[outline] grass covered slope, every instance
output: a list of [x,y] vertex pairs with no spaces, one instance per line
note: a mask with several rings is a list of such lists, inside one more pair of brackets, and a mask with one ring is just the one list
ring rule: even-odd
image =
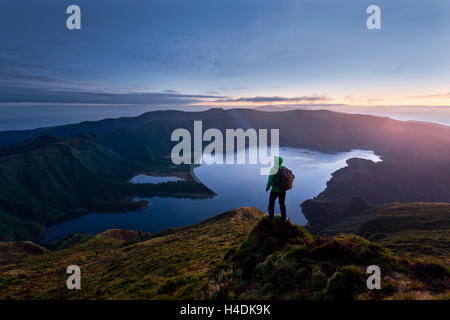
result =
[[[329,299],[333,300],[348,299],[416,299],[449,298],[450,288],[450,268],[436,261],[413,260],[395,256],[388,250],[377,244],[355,235],[340,235],[332,238],[326,237],[312,236],[305,228],[283,222],[279,219],[271,220],[264,218],[255,228],[240,248],[229,252],[223,263],[210,272],[208,281],[198,297],[210,299]],[[381,290],[368,291],[366,284],[367,277],[366,268],[371,265],[379,265],[382,275]]]
[[317,234],[335,235],[341,233],[350,233],[357,234],[383,245],[395,251],[416,256],[433,256],[450,261],[450,203],[432,203],[416,202],[396,203],[379,206],[370,206],[362,198],[353,198],[342,200],[331,200],[318,197],[304,202],[301,206],[304,213],[308,220],[308,229]]
[[0,266],[14,263],[24,259],[31,256],[43,254],[48,251],[46,249],[38,245],[28,241],[23,241],[21,242],[0,242]]
[[393,250],[400,252],[407,252],[412,255],[419,256],[426,255],[435,256],[450,262],[450,204],[446,203],[421,203],[413,202],[411,203],[399,203],[385,206],[376,210],[375,214],[359,226],[358,234],[377,242]]
[[[438,259],[420,259],[408,256],[399,256],[380,245],[355,235],[341,235],[334,237],[314,236],[306,229],[278,219],[270,220],[258,209],[248,207],[232,210],[193,226],[173,229],[151,236],[135,231],[110,230],[94,237],[81,239],[79,235],[63,241],[56,250],[43,252],[39,255],[31,255],[18,262],[0,267],[0,299],[222,299],[420,299],[449,298],[450,282],[450,269]],[[366,267],[375,264],[381,267],[382,274],[382,290],[370,291],[366,288]],[[82,289],[70,291],[66,287],[66,267],[74,264],[80,266],[82,275]]]
[[[193,289],[206,272],[221,262],[227,251],[240,245],[247,237],[249,233],[264,214],[255,208],[240,208],[222,214],[198,224],[189,227],[173,229],[151,237],[136,232],[117,230],[110,230],[82,243],[66,249],[52,251],[25,259],[18,263],[0,267],[0,299],[12,298],[17,299],[149,299],[187,297],[193,296]],[[82,274],[82,289],[74,291],[66,290],[66,268],[72,264],[80,266]]]
[[57,220],[63,212],[78,207],[91,207],[99,200],[113,200],[119,197],[125,184],[120,182],[120,178],[116,179],[108,179],[107,175],[113,172],[120,172],[121,163],[121,156],[97,144],[86,137],[78,137],[65,140],[45,136],[40,138],[2,149],[0,155],[0,223],[0,240],[11,240],[24,239],[39,240],[45,230],[43,225]]

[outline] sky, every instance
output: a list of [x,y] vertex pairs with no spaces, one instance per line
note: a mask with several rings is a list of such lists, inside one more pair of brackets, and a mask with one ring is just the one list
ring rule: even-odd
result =
[[[223,0],[0,0],[0,105],[28,104],[145,105],[180,106],[313,106],[333,107],[346,106],[450,106],[450,0],[440,0]],[[66,8],[73,3],[81,7],[81,30],[67,30],[66,25]],[[373,3],[381,8],[381,30],[370,30],[366,27],[367,7]]]

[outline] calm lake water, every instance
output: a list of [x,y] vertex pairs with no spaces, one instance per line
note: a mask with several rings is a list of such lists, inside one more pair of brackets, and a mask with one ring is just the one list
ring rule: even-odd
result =
[[[200,180],[217,194],[215,198],[207,199],[168,198],[158,197],[147,198],[148,208],[141,211],[117,214],[98,214],[94,213],[50,227],[43,242],[52,242],[62,238],[74,232],[89,234],[96,234],[109,229],[141,230],[153,233],[172,227],[184,226],[196,223],[231,209],[246,206],[252,206],[267,212],[268,196],[265,192],[267,177],[260,175],[260,165],[220,165],[202,165],[193,171]],[[354,150],[349,152],[329,154],[303,149],[287,147],[282,147],[279,154],[285,159],[283,164],[295,174],[294,188],[288,192],[286,198],[287,216],[294,222],[303,226],[307,222],[299,206],[304,200],[314,197],[324,190],[332,173],[341,168],[346,166],[346,160],[354,157],[367,159],[377,162],[381,159],[371,151],[361,150]],[[148,177],[137,176],[137,182],[152,182],[157,181],[152,179],[145,181]],[[276,213],[280,213],[277,202],[276,207]]]

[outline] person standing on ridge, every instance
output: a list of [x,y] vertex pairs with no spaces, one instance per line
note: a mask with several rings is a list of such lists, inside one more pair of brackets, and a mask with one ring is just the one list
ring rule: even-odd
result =
[[286,219],[286,207],[285,205],[286,191],[292,188],[293,184],[293,181],[295,177],[291,171],[282,165],[283,161],[283,158],[276,156],[274,158],[274,165],[271,169],[270,173],[266,187],[266,193],[271,189],[269,200],[269,204],[268,208],[269,212],[269,218],[272,219],[274,218],[274,208],[276,199],[278,198],[281,213],[281,217],[284,222]]

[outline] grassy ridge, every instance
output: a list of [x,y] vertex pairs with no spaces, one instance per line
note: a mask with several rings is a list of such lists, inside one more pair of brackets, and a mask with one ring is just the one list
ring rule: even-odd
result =
[[[264,217],[264,213],[254,208],[239,208],[212,218],[193,226],[173,229],[151,236],[134,231],[110,230],[94,237],[83,238],[79,235],[64,241],[55,250],[31,253],[20,261],[0,267],[0,299],[226,299],[449,299],[450,285],[450,270],[444,261],[434,258],[416,257],[400,255],[359,236],[344,234],[334,237],[314,236],[305,228]],[[366,286],[366,267],[374,264],[380,266],[382,273],[382,290],[369,291]],[[66,267],[73,264],[80,266],[82,274],[82,290],[66,290]]]
[[[118,230],[108,231],[75,246],[61,250],[51,251],[41,255],[30,257],[16,264],[0,266],[0,299],[10,298],[21,299],[135,299],[187,297],[192,295],[194,286],[205,273],[220,262],[228,249],[236,247],[244,241],[251,230],[264,213],[254,208],[241,208],[223,214],[191,227],[173,229],[150,238],[135,232]],[[67,276],[64,269],[73,264],[80,266],[82,273],[82,290],[68,291],[65,283]]]
[[450,264],[450,204],[444,203],[413,203],[401,203],[393,204],[377,209],[375,213],[367,220],[360,225],[357,233],[369,239],[377,242],[397,252],[407,253],[414,256],[433,256],[445,259]]
[[[450,268],[437,259],[412,259],[394,255],[390,250],[356,235],[343,234],[333,237],[313,236],[305,228],[282,222],[279,218],[272,221],[265,217],[255,228],[239,249],[229,252],[223,262],[209,273],[209,277],[198,297],[210,299],[321,299],[339,300],[366,299],[448,299],[450,291]],[[367,277],[366,268],[371,265],[378,265],[381,270],[381,290],[368,291],[366,284]]]
[[418,202],[396,203],[379,206],[361,205],[362,199],[351,199],[335,201],[327,199],[317,198],[305,201],[302,205],[303,212],[309,221],[308,228],[318,234],[336,235],[340,233],[351,233],[360,235],[370,240],[375,241],[395,251],[418,256],[426,255],[438,257],[450,261],[450,203],[430,203]]

